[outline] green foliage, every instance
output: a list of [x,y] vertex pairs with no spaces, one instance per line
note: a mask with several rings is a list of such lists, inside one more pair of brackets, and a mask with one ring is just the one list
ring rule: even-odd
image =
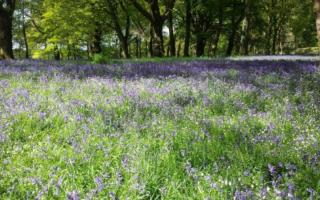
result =
[[304,55],[319,55],[320,51],[319,47],[310,47],[308,48],[299,48],[295,50],[296,55],[297,54]]
[[[132,0],[117,0],[113,1],[93,0],[72,0],[67,2],[60,0],[25,0],[17,2],[13,28],[16,57],[24,57],[25,45],[29,44],[30,57],[50,59],[54,58],[53,52],[49,52],[47,48],[53,45],[58,45],[61,59],[89,59],[94,57],[95,53],[102,53],[109,58],[118,59],[121,54],[120,50],[121,40],[127,39],[131,57],[148,57],[150,50],[149,44],[151,36],[150,27],[150,21],[132,4]],[[197,47],[202,41],[204,48],[204,56],[224,57],[230,44],[234,44],[231,55],[243,55],[245,46],[247,46],[249,54],[288,54],[295,53],[300,54],[300,48],[310,48],[317,45],[315,16],[313,9],[313,2],[296,0],[281,1],[265,0],[260,1],[220,0],[207,1],[191,0],[191,38],[190,52],[191,56],[195,56]],[[182,56],[185,37],[186,23],[185,0],[177,0],[173,9],[173,26],[176,43],[177,54]],[[159,1],[159,8],[162,15],[166,15],[165,11],[169,5],[171,1]],[[165,55],[169,55],[169,34],[164,34]],[[145,10],[151,13],[151,9],[145,1],[136,0]],[[166,33],[169,25],[168,20],[164,20],[164,29]],[[112,18],[110,8],[115,8],[116,18]],[[123,35],[129,26],[128,33],[124,39],[120,34],[121,30]],[[23,33],[23,26],[26,31],[26,38]],[[108,49],[107,53],[101,51]]]
[[92,59],[92,63],[95,64],[99,64],[108,63],[108,60],[102,55],[104,54],[94,54]]

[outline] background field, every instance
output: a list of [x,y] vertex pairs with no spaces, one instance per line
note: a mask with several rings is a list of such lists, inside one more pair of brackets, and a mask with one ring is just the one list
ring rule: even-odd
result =
[[320,184],[320,153],[319,149],[320,129],[320,77],[316,59],[293,60],[281,58],[277,61],[273,59],[211,60],[129,63],[115,65],[105,65],[75,64],[44,61],[0,61],[0,199],[195,199],[274,199],[279,198],[294,199],[319,198]]

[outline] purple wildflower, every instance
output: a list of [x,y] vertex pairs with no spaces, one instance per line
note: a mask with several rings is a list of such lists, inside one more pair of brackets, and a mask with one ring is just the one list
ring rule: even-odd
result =
[[260,198],[262,199],[266,199],[266,198],[268,194],[268,188],[267,187],[263,187],[260,191]]
[[250,175],[250,171],[246,170],[247,171],[244,171],[243,175],[245,176],[249,176]]
[[294,195],[295,191],[295,187],[294,184],[289,184],[288,187],[288,197],[293,200],[295,199],[295,193]]
[[117,182],[118,185],[120,185],[124,182],[124,178],[121,172],[119,170],[116,174]]
[[7,140],[7,136],[3,133],[0,133],[0,143],[2,143],[6,141]]
[[115,193],[113,192],[109,192],[109,196],[111,200],[119,200]]
[[310,188],[308,188],[307,191],[309,194],[309,199],[312,200],[313,200],[316,194],[316,191],[314,189]]
[[237,190],[234,195],[234,200],[247,200],[251,199],[249,200],[253,199],[253,197],[254,195],[252,190],[248,189],[247,189],[243,191],[241,191]]
[[70,200],[80,200],[80,198],[78,192],[74,191],[71,192],[67,194],[67,199]]
[[97,177],[96,179],[95,177],[95,181],[94,179],[96,186],[97,184],[97,191],[100,192],[104,189],[105,185],[104,187],[103,179],[101,177]]
[[276,167],[271,164],[268,164],[268,169],[271,175],[275,175],[276,173]]
[[120,161],[122,161],[122,165],[124,168],[128,168],[129,164],[129,160],[128,156],[123,156],[122,160]]

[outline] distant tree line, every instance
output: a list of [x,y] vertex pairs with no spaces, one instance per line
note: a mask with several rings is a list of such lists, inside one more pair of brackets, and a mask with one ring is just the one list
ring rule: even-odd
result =
[[176,56],[220,56],[269,54],[284,54],[291,53],[298,48],[315,47],[320,39],[320,0],[67,0],[0,0],[0,58],[3,59],[16,57],[58,59],[76,59],[91,58],[95,55],[104,55],[113,58],[128,58]]

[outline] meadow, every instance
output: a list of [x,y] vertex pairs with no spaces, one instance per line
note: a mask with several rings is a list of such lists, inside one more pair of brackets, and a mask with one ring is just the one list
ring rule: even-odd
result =
[[131,62],[104,65],[65,63],[45,61],[0,61],[0,199],[67,199],[71,200],[86,199],[173,199],[178,200],[197,199],[201,200],[232,199],[238,200],[251,199],[320,199],[320,76],[318,61],[312,60],[253,59],[245,60],[231,59],[211,60],[195,60]]

